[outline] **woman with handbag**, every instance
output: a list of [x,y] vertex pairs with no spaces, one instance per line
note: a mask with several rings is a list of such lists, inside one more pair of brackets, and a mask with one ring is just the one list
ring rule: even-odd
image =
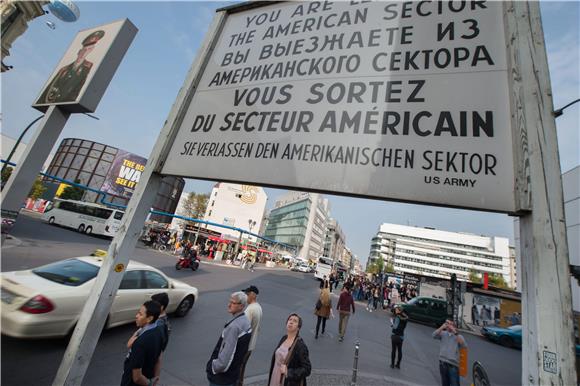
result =
[[315,339],[318,339],[320,325],[322,324],[322,335],[325,331],[326,322],[331,315],[332,311],[332,304],[330,296],[330,292],[328,288],[323,288],[320,293],[319,298],[316,303],[315,308],[315,315],[317,315],[317,319]]
[[287,332],[280,341],[272,357],[269,375],[268,386],[306,386],[306,377],[310,376],[311,369],[311,365],[307,346],[299,335],[299,331],[302,325],[302,320],[299,315],[293,313],[287,318],[286,328]]

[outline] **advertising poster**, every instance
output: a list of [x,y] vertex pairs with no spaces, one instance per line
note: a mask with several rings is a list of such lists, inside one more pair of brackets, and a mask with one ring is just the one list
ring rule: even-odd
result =
[[101,189],[104,192],[120,197],[127,198],[131,197],[145,167],[147,159],[129,152],[120,150],[117,154],[107,175],[104,183]]

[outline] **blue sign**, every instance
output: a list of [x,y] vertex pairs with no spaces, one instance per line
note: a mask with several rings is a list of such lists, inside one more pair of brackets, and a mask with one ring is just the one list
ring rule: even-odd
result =
[[66,22],[72,22],[76,21],[80,17],[80,13],[79,9],[76,4],[72,1],[68,0],[51,0],[48,6],[51,13],[59,19]]

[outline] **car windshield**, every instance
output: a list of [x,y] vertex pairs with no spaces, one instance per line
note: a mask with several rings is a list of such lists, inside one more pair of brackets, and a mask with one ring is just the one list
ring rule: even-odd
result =
[[68,259],[43,266],[36,269],[32,270],[33,273],[48,280],[61,284],[69,286],[79,286],[92,279],[96,276],[99,270],[99,267],[86,262],[81,261],[77,259]]
[[521,325],[514,325],[516,326],[511,326],[507,328],[510,330],[515,331],[519,331],[523,328],[522,327]]

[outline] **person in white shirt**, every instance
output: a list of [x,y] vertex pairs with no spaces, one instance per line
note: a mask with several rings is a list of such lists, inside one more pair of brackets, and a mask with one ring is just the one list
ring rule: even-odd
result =
[[245,310],[245,313],[249,320],[252,328],[252,334],[248,349],[243,361],[237,386],[243,386],[244,375],[247,362],[251,354],[255,348],[257,339],[259,332],[262,316],[262,309],[260,305],[257,301],[257,298],[259,291],[257,287],[252,285],[242,291],[246,293],[248,301],[248,305]]

